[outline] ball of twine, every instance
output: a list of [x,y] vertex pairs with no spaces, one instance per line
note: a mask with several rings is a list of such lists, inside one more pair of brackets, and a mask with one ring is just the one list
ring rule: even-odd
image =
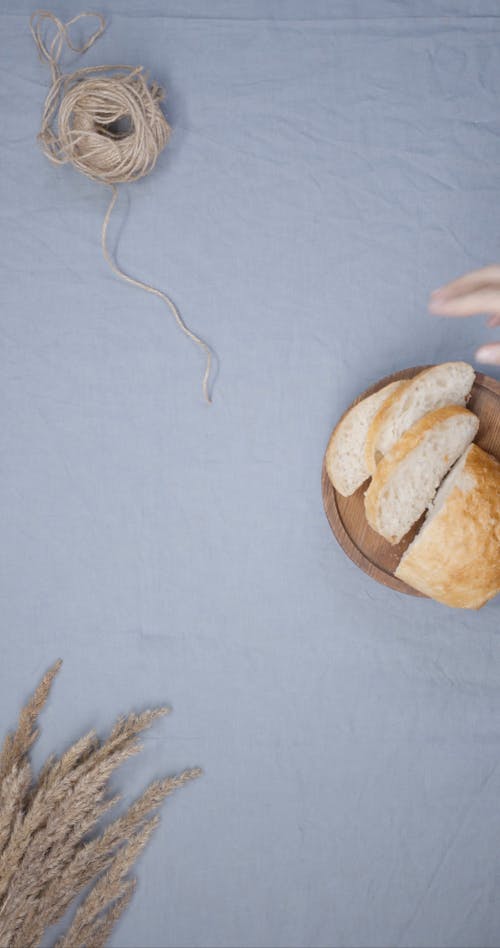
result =
[[[64,44],[77,53],[86,52],[105,31],[105,19],[98,13],[80,13],[65,24],[50,11],[38,10],[31,16],[31,30],[41,58],[47,61],[51,69],[52,83],[45,102],[38,139],[46,156],[55,164],[71,163],[75,169],[91,179],[112,186],[113,193],[102,227],[102,247],[105,258],[115,273],[127,282],[158,296],[167,304],[183,332],[205,351],[207,359],[203,387],[206,400],[210,402],[208,387],[212,355],[210,347],[187,327],[170,297],[149,284],[131,277],[117,266],[107,248],[107,231],[111,214],[117,198],[117,185],[138,180],[152,171],[170,136],[170,127],[160,107],[165,92],[157,83],[149,79],[143,68],[119,65],[82,68],[70,74],[61,74],[59,62]],[[74,45],[69,30],[80,19],[97,18],[99,25],[82,46]],[[48,40],[46,34],[49,27],[53,30],[52,40]]]
[[154,167],[158,157],[169,140],[170,128],[159,106],[164,96],[163,90],[155,82],[148,86],[142,67],[125,71],[117,68],[115,72],[107,67],[94,69],[82,69],[68,76],[61,77],[44,112],[39,138],[46,156],[58,163],[70,162],[76,169],[90,178],[104,183],[113,184],[132,182],[148,174]]
[[[49,111],[44,115],[39,138],[43,148],[48,157],[59,162],[71,162],[76,169],[92,179],[111,184],[132,182],[148,174],[154,167],[158,157],[169,140],[170,128],[158,104],[164,97],[163,90],[155,82],[148,86],[144,70],[140,67],[126,72],[118,70],[113,74],[108,68],[103,76],[99,68],[94,70],[81,70],[63,78],[57,89],[58,99],[53,99]],[[52,122],[57,114],[57,133],[52,129]]]
[[[61,75],[58,65],[64,42],[74,51],[85,52],[104,32],[105,22],[99,14],[80,14],[64,25],[54,14],[39,10],[31,19],[32,32],[41,56],[48,61],[52,72],[52,86],[46,99],[39,136],[39,140],[47,157],[57,163],[70,162],[79,171],[92,179],[109,184],[125,183],[137,180],[150,172],[169,139],[170,128],[160,106],[164,96],[163,90],[155,81],[148,85],[148,77],[142,67],[106,66],[84,68],[67,75]],[[69,28],[78,20],[89,16],[96,16],[100,24],[83,46],[76,47],[70,39]],[[48,20],[56,30],[49,45],[43,37]]]

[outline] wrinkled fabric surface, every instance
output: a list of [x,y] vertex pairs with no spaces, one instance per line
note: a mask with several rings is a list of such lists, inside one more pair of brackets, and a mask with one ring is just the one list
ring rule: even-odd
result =
[[[499,946],[500,940],[500,599],[478,613],[453,611],[382,588],[352,565],[336,544],[323,513],[320,488],[321,459],[332,425],[355,395],[376,379],[403,366],[472,357],[476,346],[498,333],[477,320],[440,321],[425,314],[429,290],[467,270],[500,258],[500,18],[494,2],[352,2],[124,0],[103,4],[108,30],[83,60],[66,54],[65,68],[111,62],[145,65],[167,90],[166,113],[174,134],[153,175],[121,191],[109,236],[122,268],[172,294],[189,325],[216,348],[219,363],[211,408],[201,400],[202,355],[180,334],[161,302],[119,282],[103,262],[98,239],[109,193],[66,167],[51,167],[35,143],[50,71],[38,60],[28,26],[29,4],[2,4],[1,397],[1,728],[13,726],[18,708],[45,668],[60,655],[65,662],[44,717],[36,761],[94,726],[103,732],[118,712],[167,701],[175,713],[147,735],[144,754],[116,777],[128,798],[155,776],[201,764],[206,776],[167,803],[159,831],[138,865],[139,891],[111,941],[113,946],[427,946]],[[55,10],[66,19],[82,8],[72,0]]]

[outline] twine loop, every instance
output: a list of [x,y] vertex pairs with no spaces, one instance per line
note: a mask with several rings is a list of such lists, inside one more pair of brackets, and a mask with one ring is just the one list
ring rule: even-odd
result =
[[[91,179],[112,187],[113,192],[103,224],[101,240],[104,257],[114,272],[125,281],[159,297],[167,304],[180,328],[188,337],[205,351],[207,361],[203,384],[204,396],[209,403],[208,383],[211,367],[212,353],[210,347],[187,327],[170,297],[151,285],[131,277],[117,266],[107,247],[107,232],[110,216],[117,199],[117,185],[138,180],[152,171],[170,136],[170,127],[160,107],[164,94],[163,89],[148,77],[142,66],[102,66],[82,68],[70,74],[62,74],[59,63],[64,45],[76,53],[85,53],[105,31],[105,21],[101,14],[84,12],[64,23],[50,11],[38,10],[31,16],[30,27],[41,58],[50,65],[52,84],[45,102],[38,139],[46,156],[55,164],[70,163],[77,170]],[[69,30],[78,20],[95,18],[99,25],[81,46],[74,45]],[[46,38],[50,26],[54,31],[51,39]]]

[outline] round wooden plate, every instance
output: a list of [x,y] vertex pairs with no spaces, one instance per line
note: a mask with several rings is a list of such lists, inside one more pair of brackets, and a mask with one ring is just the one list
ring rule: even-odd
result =
[[[366,520],[364,509],[364,485],[351,497],[345,498],[335,490],[329,479],[323,461],[322,478],[322,489],[324,508],[333,533],[344,551],[355,564],[377,581],[400,592],[415,596],[423,595],[393,576],[403,554],[420,527],[422,521],[418,522],[398,545],[393,546],[371,529]],[[476,442],[500,460],[500,381],[477,372],[470,401],[467,405],[481,420]],[[427,366],[406,369],[380,380],[359,396],[353,404],[357,403],[392,381],[411,378]]]

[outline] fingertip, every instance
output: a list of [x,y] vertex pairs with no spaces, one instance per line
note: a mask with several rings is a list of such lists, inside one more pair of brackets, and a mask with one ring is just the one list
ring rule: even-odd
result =
[[450,291],[449,287],[445,285],[437,288],[431,292],[430,297],[431,302],[439,302],[448,300],[454,295]]
[[486,345],[481,347],[477,350],[475,355],[476,361],[485,364],[496,365],[500,365],[500,345]]
[[428,307],[429,312],[433,315],[438,315],[443,316],[450,315],[449,309],[446,300],[440,297],[432,298],[429,300]]

